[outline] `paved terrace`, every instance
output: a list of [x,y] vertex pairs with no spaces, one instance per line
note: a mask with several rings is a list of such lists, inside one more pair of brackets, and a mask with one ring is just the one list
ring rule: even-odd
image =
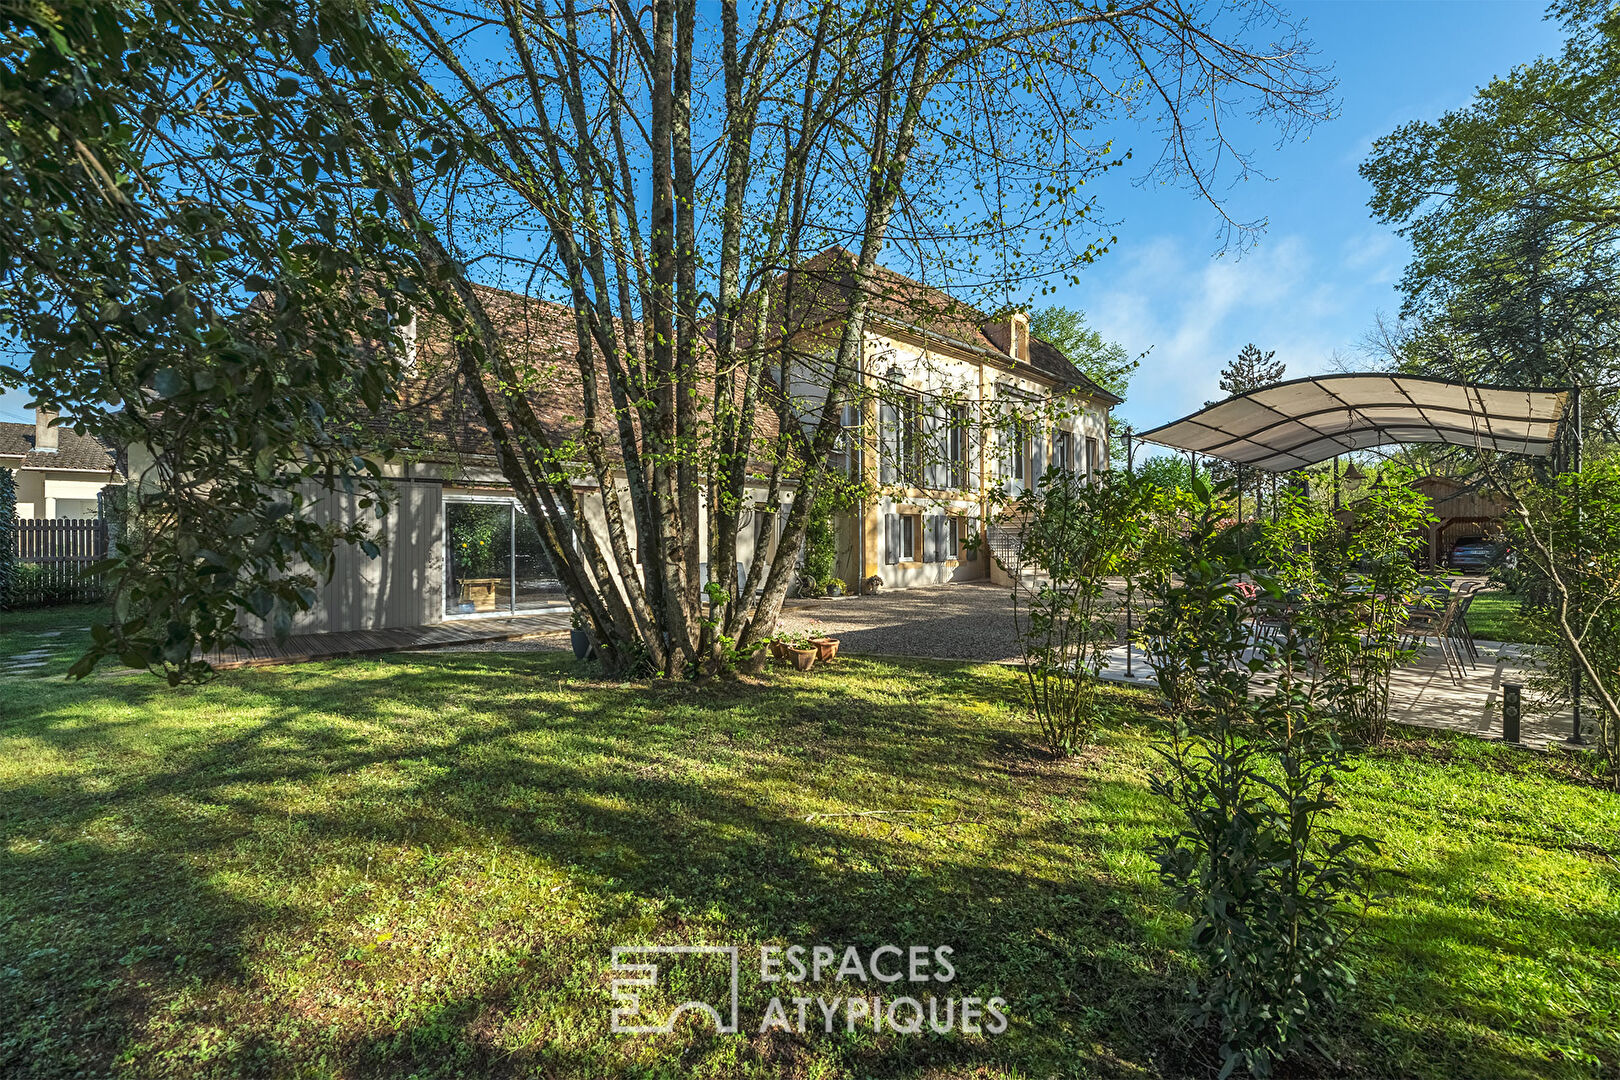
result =
[[[840,638],[841,650],[849,653],[1017,663],[1020,654],[1008,588],[987,583],[963,583],[890,592],[872,596],[789,602],[779,624],[782,629],[823,633]],[[1533,663],[1521,646],[1477,640],[1479,657],[1460,686],[1448,675],[1437,646],[1429,644],[1415,661],[1396,672],[1391,683],[1391,720],[1404,724],[1456,731],[1484,737],[1500,737],[1502,683],[1524,680]],[[1569,711],[1553,717],[1536,711],[1527,692],[1520,736],[1526,745],[1543,748],[1562,741],[1570,732]],[[1150,687],[1154,673],[1135,649],[1127,676],[1126,647],[1119,646],[1102,674],[1110,680]]]

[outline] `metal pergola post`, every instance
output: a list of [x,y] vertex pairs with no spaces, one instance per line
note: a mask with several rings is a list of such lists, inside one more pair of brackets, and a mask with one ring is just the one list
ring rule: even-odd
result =
[[[1127,596],[1126,618],[1127,622],[1127,651],[1125,671],[1127,679],[1133,678],[1134,626],[1134,571],[1126,576]],[[1134,449],[1133,440],[1134,428],[1125,426],[1125,443],[1127,475],[1134,476]]]
[[[1570,460],[1575,478],[1576,517],[1575,558],[1576,571],[1574,597],[1576,611],[1580,612],[1580,545],[1583,528],[1583,510],[1581,492],[1580,474],[1583,464],[1583,426],[1582,388],[1575,387],[1572,408],[1573,432]],[[1585,745],[1582,729],[1582,672],[1578,657],[1571,656],[1570,689],[1572,705],[1572,733],[1566,741],[1567,745],[1578,747]]]

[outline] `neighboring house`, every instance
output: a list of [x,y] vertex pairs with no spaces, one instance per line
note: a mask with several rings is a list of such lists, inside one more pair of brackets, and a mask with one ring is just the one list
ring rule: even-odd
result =
[[[1053,347],[1031,335],[1021,313],[993,322],[916,283],[884,271],[882,281],[893,296],[868,323],[862,381],[872,388],[887,379],[891,389],[845,410],[850,429],[835,466],[882,479],[882,497],[838,518],[837,574],[853,587],[875,573],[891,588],[989,577],[991,559],[962,547],[992,507],[996,491],[1014,495],[1052,463],[1092,475],[1107,467],[1108,408],[1118,400],[1092,384]],[[371,424],[378,444],[396,451],[386,471],[395,484],[395,506],[382,524],[383,552],[378,560],[344,548],[315,608],[295,619],[294,632],[348,631],[556,609],[567,602],[544,557],[540,537],[499,470],[493,444],[455,371],[448,344],[427,326],[410,336],[409,377],[396,408]],[[584,413],[571,309],[491,289],[480,291],[517,357],[526,357],[536,388],[529,399],[542,425],[558,443],[578,436]],[[837,310],[847,299],[847,256],[834,250],[796,270],[813,281],[809,299],[794,306],[793,349],[816,353],[842,324]],[[984,438],[942,416],[942,394],[978,418],[980,404],[1015,397],[1035,403],[1061,401],[1068,414],[1051,425],[1034,425]],[[749,513],[738,536],[738,585],[758,552],[773,554],[795,485],[783,483],[778,506],[769,506],[764,468],[748,486]],[[818,390],[807,365],[795,362],[773,373],[773,387],[789,387],[792,401],[813,407]],[[322,495],[316,512],[325,520],[355,521],[364,513],[352,496]],[[581,477],[587,525],[605,536],[603,505],[593,477]],[[776,412],[761,405],[756,413],[757,441],[770,443],[779,435]],[[634,529],[626,484],[617,493],[625,521]],[[699,561],[706,577],[707,529],[703,528]],[[140,476],[141,454],[130,450],[131,476]],[[921,453],[923,440],[933,440],[940,454]]]
[[37,412],[34,424],[0,422],[0,467],[14,471],[17,515],[23,519],[96,519],[99,515],[99,494],[104,487],[123,482],[113,455],[99,440],[50,423],[55,417],[53,413]]

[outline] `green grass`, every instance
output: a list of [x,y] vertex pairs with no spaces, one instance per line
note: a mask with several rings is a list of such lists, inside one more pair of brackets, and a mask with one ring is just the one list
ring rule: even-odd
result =
[[[999,666],[839,661],[833,669],[740,686],[609,685],[558,655],[409,655],[246,671],[174,692],[141,675],[70,684],[39,677],[0,677],[0,1075],[172,1077],[990,1077],[1210,1075],[1208,1047],[1183,1033],[1176,1014],[1187,971],[1182,918],[1169,908],[1145,849],[1168,815],[1148,789],[1150,719],[1128,710],[1080,759],[1056,763],[1035,750],[1016,710],[1016,675]],[[1620,1064],[1620,798],[1567,776],[1562,761],[1459,738],[1403,736],[1345,778],[1342,823],[1380,838],[1383,891],[1359,941],[1360,984],[1318,1051],[1289,1067],[1294,1075],[1527,1078],[1614,1075]],[[609,950],[636,943],[785,944],[953,946],[958,974],[948,996],[1003,996],[1013,1023],[1003,1035],[756,1034],[766,998],[745,958],[740,1038],[686,1027],[663,1037],[610,1035]]]
[[1521,612],[1517,595],[1504,591],[1489,591],[1476,595],[1467,615],[1468,626],[1475,639],[1532,644],[1542,643],[1546,636]]

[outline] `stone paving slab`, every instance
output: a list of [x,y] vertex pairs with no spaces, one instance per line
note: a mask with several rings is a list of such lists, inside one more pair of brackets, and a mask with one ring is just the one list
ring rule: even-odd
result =
[[[1009,587],[976,582],[898,590],[873,596],[788,602],[779,621],[779,629],[797,632],[813,631],[839,637],[841,651],[853,654],[1016,663],[1021,655],[1013,618]],[[1501,736],[1501,684],[1524,679],[1535,663],[1523,646],[1476,640],[1480,660],[1468,666],[1460,686],[1448,674],[1436,646],[1428,644],[1415,663],[1397,671],[1391,682],[1391,717],[1397,722],[1494,738]],[[1570,712],[1550,716],[1538,712],[1526,692],[1521,733],[1524,744],[1539,748],[1560,746],[1571,730]],[[1112,651],[1103,677],[1143,687],[1154,686],[1153,673],[1138,648],[1132,649],[1130,677],[1126,677],[1126,647],[1122,645]]]

